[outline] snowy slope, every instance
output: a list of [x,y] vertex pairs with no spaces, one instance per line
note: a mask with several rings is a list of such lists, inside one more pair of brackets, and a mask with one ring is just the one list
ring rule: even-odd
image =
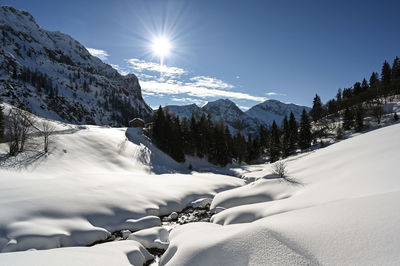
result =
[[59,120],[82,124],[100,124],[127,125],[127,121],[133,117],[140,117],[147,118],[152,112],[151,108],[144,102],[137,77],[132,74],[123,77],[114,69],[89,53],[84,46],[69,36],[57,31],[48,31],[39,27],[33,18],[28,12],[5,6],[0,6],[0,94],[3,101],[18,106],[22,106],[39,115]]
[[400,145],[400,123],[345,140],[331,146],[287,159],[288,181],[274,179],[270,165],[249,166],[243,173],[247,178],[256,177],[260,179],[256,182],[242,187],[219,193],[214,199],[211,207],[220,212],[212,217],[213,224],[191,224],[176,228],[170,235],[170,245],[162,260],[162,265],[317,265],[398,265],[400,261],[400,241],[398,237],[400,230],[400,181],[397,167]]
[[258,120],[267,125],[271,125],[275,119],[275,122],[280,126],[285,116],[289,117],[292,111],[297,121],[301,121],[300,120],[301,115],[304,108],[307,112],[311,109],[309,107],[283,103],[277,100],[268,100],[264,102],[256,105],[251,108],[245,112],[247,115]]
[[[28,151],[15,157],[6,157],[7,144],[0,144],[2,158],[0,172],[0,250],[4,252],[24,250],[86,245],[107,238],[113,231],[125,229],[136,230],[161,224],[158,216],[181,210],[195,200],[205,197],[211,197],[219,191],[241,185],[243,181],[233,177],[208,173],[190,173],[185,166],[176,162],[153,146],[141,133],[140,129],[113,128],[94,126],[78,126],[54,122],[56,131],[50,144],[50,152],[47,156],[41,152],[42,139],[37,137],[30,141]],[[4,265],[1,261],[5,258],[0,255],[0,264]]]

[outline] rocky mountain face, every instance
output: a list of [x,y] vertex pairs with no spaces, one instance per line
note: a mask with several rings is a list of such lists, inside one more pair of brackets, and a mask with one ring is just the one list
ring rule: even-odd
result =
[[297,121],[299,121],[304,108],[307,112],[311,111],[309,107],[283,103],[277,100],[268,100],[264,102],[256,105],[251,108],[245,112],[247,115],[259,121],[263,124],[267,125],[271,125],[273,122],[275,120],[279,127],[281,125],[285,116],[289,117],[292,111]]
[[153,110],[146,104],[142,97],[139,82],[136,76],[132,74],[122,76],[109,65],[104,63],[98,58],[91,55],[84,46],[69,36],[57,31],[48,31],[39,27],[32,16],[27,12],[3,5],[0,9],[0,96],[3,101],[31,111],[41,116],[72,123],[81,124],[116,125],[127,125],[128,120],[134,117],[149,118]]
[[223,120],[232,133],[240,132],[245,135],[256,133],[261,125],[268,127],[275,121],[280,127],[285,115],[289,118],[291,111],[299,122],[301,115],[303,109],[310,110],[309,107],[283,103],[276,100],[268,100],[252,107],[248,111],[244,112],[233,102],[227,99],[221,99],[211,102],[209,102],[201,108],[194,104],[181,106],[174,105],[166,106],[168,112],[172,113],[182,118],[190,119],[193,113],[197,119],[203,115],[207,116],[210,115],[213,121],[218,121]]

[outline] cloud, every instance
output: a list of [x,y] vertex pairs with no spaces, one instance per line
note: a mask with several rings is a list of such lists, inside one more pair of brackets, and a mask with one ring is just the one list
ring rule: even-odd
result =
[[287,95],[275,92],[267,92],[269,93],[265,93],[265,95],[270,96],[285,96]]
[[127,60],[127,61],[133,69],[139,72],[148,71],[154,72],[158,72],[163,75],[169,77],[173,77],[173,76],[185,74],[186,72],[184,69],[176,67],[167,67],[169,66],[158,64],[160,63],[149,62],[142,60],[134,58],[130,59]]
[[251,108],[247,106],[237,106],[243,111],[246,111]]
[[202,75],[196,76],[191,75],[189,71],[178,67],[172,67],[153,62],[150,62],[135,58],[125,60],[127,65],[123,68],[113,65],[120,73],[133,72],[138,76],[142,90],[142,94],[146,96],[161,97],[169,95],[173,97],[172,101],[190,102],[198,104],[204,103],[206,98],[227,98],[262,102],[268,99],[265,97],[254,96],[243,92],[231,91],[235,86],[216,78]]
[[189,79],[193,82],[191,85],[197,87],[204,87],[218,89],[216,88],[225,89],[230,89],[234,87],[234,86],[223,81],[212,77],[202,76],[196,76]]
[[238,75],[237,74],[236,79],[240,79],[240,76]]
[[201,105],[205,103],[207,101],[203,100],[194,98],[186,97],[180,98],[176,97],[172,97],[171,100],[177,102],[182,102],[187,103],[185,102],[194,103],[198,105]]
[[117,70],[121,75],[126,75],[130,73],[129,71],[125,70],[118,65],[116,64],[110,64],[113,68]]
[[253,96],[246,93],[241,92],[227,91],[218,89],[210,88],[199,86],[194,86],[193,83],[187,83],[179,81],[172,81],[166,82],[155,80],[149,80],[145,81],[141,81],[141,86],[143,91],[157,93],[170,94],[174,95],[181,94],[187,94],[188,96],[202,98],[211,97],[216,98],[221,97],[262,102],[267,99],[264,97]]
[[95,56],[104,61],[107,60],[108,56],[109,56],[107,52],[104,50],[92,48],[87,48],[86,46],[86,48],[91,55]]

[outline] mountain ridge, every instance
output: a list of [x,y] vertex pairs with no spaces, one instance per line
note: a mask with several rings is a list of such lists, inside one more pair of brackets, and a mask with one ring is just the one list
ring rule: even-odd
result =
[[7,6],[0,6],[0,13],[0,93],[4,101],[46,117],[66,122],[81,124],[115,125],[119,126],[126,125],[131,118],[136,117],[149,118],[153,111],[145,102],[142,97],[139,81],[133,73],[123,76],[110,66],[88,52],[84,46],[68,35],[57,31],[50,31],[40,28],[30,13]]

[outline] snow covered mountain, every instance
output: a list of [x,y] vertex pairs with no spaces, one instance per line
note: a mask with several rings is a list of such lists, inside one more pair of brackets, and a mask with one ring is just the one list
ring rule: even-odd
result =
[[175,105],[170,105],[166,106],[167,111],[170,113],[174,114],[182,119],[184,118],[191,119],[192,113],[196,118],[200,118],[203,114],[207,115],[202,109],[195,104],[190,104],[188,105],[181,105],[183,106]]
[[123,125],[132,117],[138,117],[147,118],[152,112],[151,108],[144,102],[137,77],[132,74],[125,76],[121,75],[109,65],[104,63],[98,58],[91,55],[84,46],[69,36],[60,32],[41,29],[32,16],[27,11],[21,11],[9,6],[1,6],[0,11],[0,92],[3,101],[30,110],[39,115],[59,120],[82,124],[100,124]]
[[227,124],[232,133],[236,130],[244,130],[248,133],[255,133],[259,126],[259,122],[240,110],[238,106],[234,103],[228,99],[222,99],[211,102],[209,102],[201,108],[205,113],[209,114],[215,121],[222,120]]
[[311,109],[309,107],[283,103],[277,100],[268,100],[264,102],[254,106],[245,112],[249,116],[258,120],[264,124],[269,125],[273,123],[274,119],[278,125],[281,125],[285,115],[289,118],[292,111],[297,121],[299,121],[304,108],[307,112]]
[[310,111],[309,107],[283,103],[276,100],[269,100],[254,106],[246,112],[244,112],[234,103],[228,99],[221,99],[211,102],[209,102],[201,108],[194,104],[181,106],[174,105],[166,106],[169,112],[179,116],[181,118],[185,117],[190,119],[193,113],[199,118],[202,114],[209,115],[215,121],[223,120],[228,126],[231,132],[237,132],[237,130],[241,130],[245,134],[258,132],[257,131],[260,125],[263,125],[267,127],[275,120],[280,126],[286,114],[289,117],[291,111],[299,122],[303,108]]
[[257,130],[260,124],[257,120],[250,117],[243,112],[238,107],[235,103],[228,99],[221,99],[211,102],[209,102],[201,108],[194,104],[180,106],[174,105],[170,105],[165,107],[169,113],[173,113],[181,118],[185,118],[190,119],[193,113],[198,120],[203,114],[207,117],[209,114],[213,121],[218,121],[223,120],[228,127],[230,131],[234,134],[239,131],[241,131],[241,133],[246,135],[250,133],[254,134]]

